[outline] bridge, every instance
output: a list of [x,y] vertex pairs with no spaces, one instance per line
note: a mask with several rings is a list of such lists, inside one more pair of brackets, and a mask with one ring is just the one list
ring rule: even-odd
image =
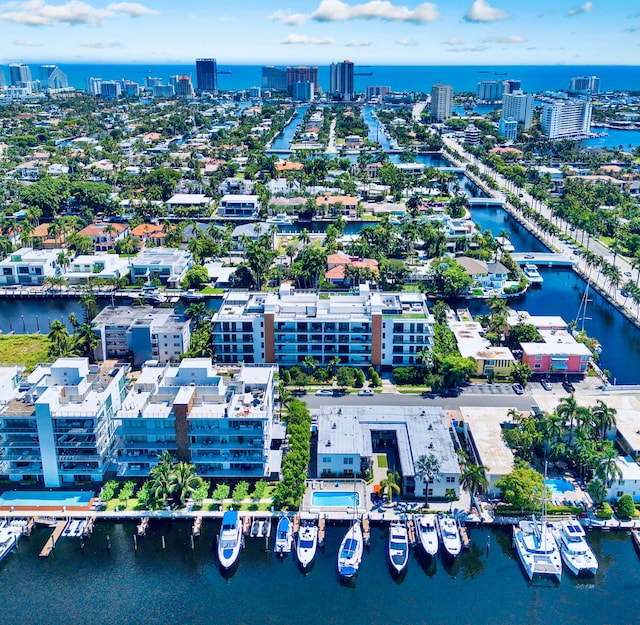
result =
[[523,252],[521,253],[511,253],[511,256],[515,262],[521,265],[528,264],[535,264],[541,266],[553,267],[554,266],[571,266],[577,262],[577,257],[573,257],[566,254],[559,253],[531,252]]
[[469,204],[470,208],[479,207],[504,207],[505,203],[504,199],[499,198],[487,197],[482,198],[469,198]]

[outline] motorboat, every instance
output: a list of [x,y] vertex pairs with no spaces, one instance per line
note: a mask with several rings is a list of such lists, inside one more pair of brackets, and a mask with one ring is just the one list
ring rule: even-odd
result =
[[2,560],[13,548],[17,543],[22,534],[22,527],[6,524],[0,528],[0,560]]
[[290,226],[293,222],[292,217],[285,213],[277,213],[276,215],[267,217],[265,221],[266,224],[280,226]]
[[436,524],[435,515],[422,515],[416,518],[416,527],[421,546],[427,556],[432,557],[436,555],[438,550],[439,544]]
[[523,270],[524,274],[529,282],[529,283],[533,284],[537,284],[541,285],[544,280],[540,273],[539,273],[537,265],[533,264],[525,264]]
[[460,552],[462,547],[462,543],[457,521],[452,515],[439,516],[438,522],[442,544],[447,554],[453,558],[457,557]]
[[595,575],[598,569],[598,561],[592,550],[587,542],[585,532],[581,524],[574,519],[553,523],[551,529],[560,551],[561,556],[563,561],[569,570],[576,576],[583,574]]
[[339,548],[337,564],[339,575],[344,578],[351,578],[356,575],[362,560],[363,550],[364,546],[362,529],[360,521],[355,521],[350,527],[343,539]]
[[237,511],[228,511],[224,513],[218,541],[218,557],[221,567],[225,569],[229,569],[237,562],[242,544],[242,525]]
[[497,245],[503,250],[510,253],[515,251],[515,248],[508,237],[497,236],[495,239]]
[[399,521],[395,521],[391,523],[389,532],[388,551],[389,561],[393,570],[399,575],[407,567],[409,556],[409,543],[407,525]]
[[296,554],[300,567],[304,570],[308,568],[312,563],[316,555],[318,544],[318,528],[311,520],[303,523],[298,532],[296,550]]
[[280,518],[277,526],[274,549],[275,553],[282,555],[291,552],[293,535],[293,528],[291,520],[285,515]]
[[545,521],[536,519],[534,515],[531,520],[523,520],[513,527],[513,540],[525,572],[530,580],[536,575],[549,575],[560,581],[562,573],[562,561],[559,548],[552,534]]

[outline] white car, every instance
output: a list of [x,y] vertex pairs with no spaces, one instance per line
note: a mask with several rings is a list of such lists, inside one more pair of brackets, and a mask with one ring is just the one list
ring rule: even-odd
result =
[[333,396],[333,391],[329,389],[320,389],[315,392],[316,397],[317,396]]
[[375,394],[373,390],[369,389],[362,389],[357,393],[359,397],[360,396],[374,396]]

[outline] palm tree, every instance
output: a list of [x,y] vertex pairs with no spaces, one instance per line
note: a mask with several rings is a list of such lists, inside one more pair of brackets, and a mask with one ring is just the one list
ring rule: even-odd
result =
[[616,426],[617,421],[616,418],[617,411],[615,408],[607,406],[602,400],[598,399],[595,406],[591,409],[591,414],[593,418],[593,424],[601,439],[605,438],[608,430]]
[[392,503],[394,491],[398,495],[401,491],[399,484],[400,476],[398,472],[388,470],[386,479],[381,480],[380,485],[381,491],[386,494],[389,502]]
[[622,478],[622,471],[617,461],[617,454],[613,448],[611,452],[606,454],[604,458],[598,463],[594,471],[596,478],[606,485],[610,486],[613,480]]
[[303,362],[303,366],[305,370],[309,375],[313,374],[313,373],[318,366],[318,361],[312,356],[306,356]]
[[198,327],[200,323],[204,318],[208,316],[208,311],[206,303],[200,302],[194,302],[187,307],[184,312],[185,317],[193,320],[196,327]]
[[154,499],[165,502],[171,493],[172,483],[172,477],[174,462],[172,457],[169,451],[165,450],[160,458],[159,464],[152,468],[150,472],[150,491]]
[[490,484],[485,472],[487,468],[483,465],[477,465],[466,462],[459,480],[461,487],[468,491],[471,497],[471,503],[476,495],[486,493]]
[[76,345],[79,351],[90,358],[91,361],[95,361],[95,349],[100,345],[100,338],[94,331],[94,325],[91,323],[83,323],[80,327],[75,335]]
[[575,422],[576,414],[578,406],[573,392],[567,397],[561,399],[556,409],[557,414],[564,419],[565,423],[569,423],[570,434],[569,439],[570,443],[572,442],[573,434],[573,430]]
[[425,484],[424,494],[425,494],[426,505],[428,506],[428,486],[430,482],[436,481],[440,481],[441,477],[441,473],[439,460],[432,454],[427,455],[422,455],[414,462],[414,468],[416,476],[424,480]]
[[170,477],[170,492],[175,500],[184,505],[186,499],[196,491],[200,486],[202,482],[201,478],[195,473],[195,465],[185,462],[178,462],[173,468]]

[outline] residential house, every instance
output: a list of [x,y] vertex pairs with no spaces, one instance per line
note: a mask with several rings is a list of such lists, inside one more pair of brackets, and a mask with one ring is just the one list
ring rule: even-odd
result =
[[78,236],[84,236],[89,237],[95,250],[99,252],[106,252],[114,249],[116,242],[123,239],[129,234],[129,225],[122,223],[98,222],[87,226],[78,232]]
[[336,285],[349,283],[351,281],[347,277],[346,267],[349,266],[362,270],[369,270],[372,276],[366,276],[373,281],[377,281],[379,274],[379,265],[377,260],[373,259],[363,259],[356,257],[349,256],[343,252],[328,255],[327,262],[327,271],[325,274],[326,281]]
[[341,215],[347,217],[357,217],[358,213],[358,199],[352,196],[323,194],[316,197],[316,211],[319,216],[334,216]]
[[69,264],[64,270],[64,277],[71,285],[87,283],[96,278],[108,280],[117,280],[126,276],[129,272],[128,260],[112,253],[100,252],[90,255],[79,255],[72,259]]
[[179,288],[187,272],[193,264],[193,259],[191,253],[185,250],[170,248],[159,247],[143,249],[135,258],[130,260],[130,270],[131,280],[134,285],[137,280],[142,280],[146,285],[156,281],[171,288]]
[[160,247],[164,245],[166,234],[164,225],[160,224],[143,223],[132,229],[130,233],[132,237],[139,239],[144,245],[151,245],[156,247]]
[[258,215],[261,205],[258,195],[224,195],[219,203],[217,212],[218,216],[226,218],[253,218]]
[[60,249],[37,250],[27,247],[23,247],[14,252],[0,262],[0,285],[20,285],[29,286],[42,285],[45,278],[52,278],[60,275],[60,269],[57,262],[58,256],[64,250]]

